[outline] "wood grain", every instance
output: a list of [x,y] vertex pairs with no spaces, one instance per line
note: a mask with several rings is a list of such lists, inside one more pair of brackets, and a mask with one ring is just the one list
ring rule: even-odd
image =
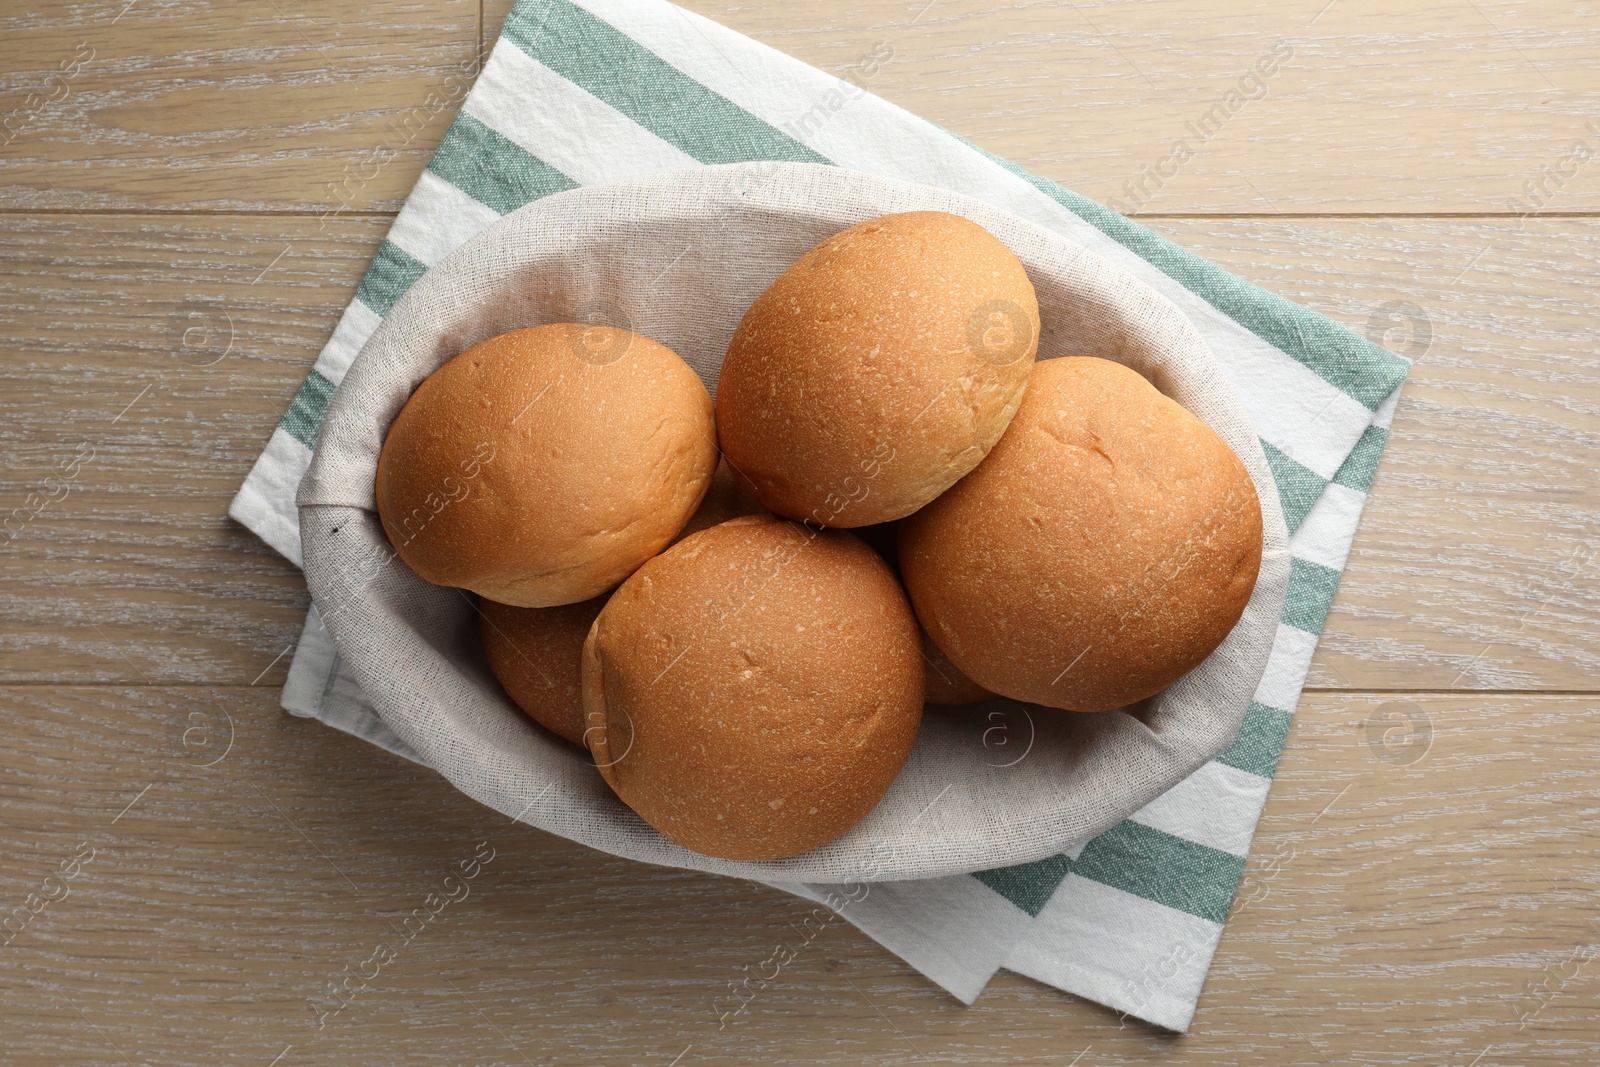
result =
[[91,5],[50,0],[0,15],[0,116],[11,117],[0,129],[0,208],[71,210],[126,208],[204,209],[397,210],[436,146],[477,68],[478,5],[467,0],[383,0],[354,7],[274,0],[259,5],[144,3],[113,0]]
[[[1379,0],[1317,0],[1289,5],[1251,0],[1217,20],[1202,0],[1128,0],[1091,4],[994,3],[990,0],[879,0],[807,9],[695,0],[688,7],[826,70],[845,71],[882,41],[895,56],[870,82],[872,91],[1093,198],[1128,198],[1123,183],[1137,180],[1275,44],[1288,41],[1296,56],[1141,208],[1160,213],[1503,211],[1580,137],[1600,147],[1600,135],[1586,126],[1600,110],[1600,72],[1588,60],[1600,42],[1600,24],[1587,12],[1521,0],[1466,5],[1428,0],[1397,21]],[[7,175],[0,207],[68,208],[396,209],[442,134],[463,70],[472,67],[479,11],[465,0],[378,3],[347,10],[289,0],[243,9],[217,3],[168,5],[114,1],[90,9],[58,1],[0,21],[0,114],[23,113],[19,134],[0,150]],[[1544,209],[1571,213],[1600,209],[1600,187],[1582,171],[1562,179]],[[483,40],[491,44],[508,0],[486,3]],[[65,80],[61,65],[94,55]]]
[[[323,727],[281,715],[270,692],[244,687],[0,688],[0,728],[7,738],[0,904],[19,902],[83,842],[96,850],[65,898],[46,907],[0,954],[9,1063],[118,1062],[108,1042],[135,1063],[266,1065],[288,1045],[287,1064],[671,1063],[695,1064],[1066,1063],[1088,1047],[1083,1064],[1452,1064],[1547,1064],[1590,1063],[1600,1050],[1589,1009],[1598,980],[1592,963],[1543,1001],[1539,984],[1577,949],[1596,942],[1597,847],[1586,826],[1600,799],[1590,768],[1600,756],[1589,699],[1422,694],[1407,698],[1431,722],[1432,744],[1404,766],[1379,759],[1363,724],[1390,696],[1319,693],[1304,704],[1257,840],[1240,907],[1228,925],[1193,1033],[1180,1041],[1019,977],[1001,974],[973,1007],[965,1009],[852,928],[835,922],[739,1017],[721,1030],[710,1004],[740,967],[761,960],[808,905],[747,883],[628,863],[556,839],[479,807],[432,774]],[[481,840],[496,852],[463,901],[446,907],[354,1001],[320,1028],[307,999],[399,937],[395,928]]]
[[[10,413],[0,437],[10,461],[0,481],[0,513],[20,506],[83,441],[96,451],[64,501],[48,506],[7,549],[0,587],[13,604],[0,625],[0,680],[42,682],[251,682],[298,634],[305,588],[295,571],[224,516],[228,503],[335,320],[383,229],[381,220],[263,217],[52,217],[0,219],[0,308],[19,350],[0,370]],[[1569,266],[1600,258],[1600,223],[1587,220],[1347,220],[1160,220],[1163,232],[1245,275],[1363,330],[1386,300],[1410,300],[1427,316],[1432,339],[1408,386],[1372,500],[1317,658],[1313,685],[1346,688],[1593,689],[1600,674],[1600,592],[1590,578],[1600,495],[1586,459],[1600,442],[1600,342],[1586,277]],[[151,387],[114,426],[110,420],[147,386]],[[278,685],[285,660],[258,680]],[[231,319],[232,349],[217,359]]]
[[[1600,23],[1591,9],[1513,0],[1466,4],[1436,0],[1407,5],[1403,18],[1381,0],[1250,0],[1229,4],[1224,18],[1210,0],[1104,0],[1092,3],[994,2],[990,0],[874,0],[797,11],[736,0],[689,0],[684,6],[825,70],[844,74],[882,41],[895,53],[869,83],[870,91],[1086,196],[1158,213],[1389,212],[1507,212],[1507,204],[1582,137],[1600,154],[1600,129],[1585,126],[1600,113],[1600,69],[1589,61],[1600,41]],[[1168,156],[1173,144],[1280,41],[1295,53],[1215,135],[1144,203],[1136,205],[1123,187]],[[1546,187],[1545,210],[1593,212],[1600,204],[1600,183],[1582,169]],[[510,2],[485,0],[488,41]]]
[[[307,598],[300,576],[224,512],[447,123],[459,76],[492,39],[509,0],[392,0],[356,7],[50,1],[0,16],[0,456],[0,516],[90,448],[70,488],[0,553],[0,915],[10,914],[73,854],[95,850],[68,888],[0,948],[0,1059],[9,1064],[831,1064],[1563,1066],[1600,1060],[1600,965],[1576,955],[1600,942],[1595,713],[1600,628],[1593,564],[1600,496],[1591,468],[1600,429],[1600,346],[1590,282],[1600,238],[1600,190],[1589,167],[1551,177],[1578,137],[1600,146],[1596,13],[1515,0],[1385,6],[1376,2],[884,0],[792,6],[689,0],[693,9],[827,70],[842,71],[881,41],[895,49],[871,90],[1099,200],[1119,197],[1268,47],[1287,40],[1295,56],[1197,155],[1137,206],[1169,237],[1365,333],[1386,305],[1403,301],[1430,335],[1386,335],[1420,354],[1328,627],[1191,1034],[1179,1040],[1023,978],[1001,973],[967,1009],[845,923],[834,923],[733,1023],[721,1029],[710,1002],[784,937],[809,906],[759,886],[611,859],[487,812],[429,772],[275,707]],[[482,841],[496,857],[347,1007],[318,1024],[313,1002],[372,955]],[[1384,749],[1373,716],[1399,709],[1420,724],[1397,749]],[[1542,182],[1541,217],[1515,218],[1527,182]]]
[[[300,573],[226,515],[227,507],[348,300],[387,224],[379,219],[72,216],[0,220],[0,311],[13,348],[3,367],[8,416],[0,438],[8,460],[0,485],[0,512],[27,523],[3,551],[0,585],[8,605],[0,628],[1,676],[13,681],[252,681],[297,637],[308,601]],[[63,496],[29,519],[28,494],[60,495],[61,464],[91,452]],[[286,657],[259,681],[282,684]]]

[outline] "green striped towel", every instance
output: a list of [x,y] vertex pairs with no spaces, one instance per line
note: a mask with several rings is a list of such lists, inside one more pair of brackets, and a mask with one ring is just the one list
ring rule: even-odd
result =
[[[501,216],[536,198],[567,189],[679,168],[762,159],[821,162],[943,187],[984,199],[1079,242],[1162,292],[1194,321],[1247,406],[1274,472],[1291,533],[1292,583],[1271,660],[1239,735],[1216,760],[1119,826],[1070,854],[1023,866],[927,881],[874,884],[865,897],[829,886],[785,884],[778,887],[830,907],[953,994],[969,1004],[1001,966],[1170,1029],[1186,1030],[1236,890],[1253,833],[1372,479],[1408,363],[1329,320],[1228,274],[1115,213],[983,151],[861,89],[862,76],[893,60],[893,48],[877,45],[848,82],[828,75],[661,0],[519,0],[471,93],[377,253],[361,285],[229,511],[296,563],[301,555],[294,500],[331,393],[382,317],[423,271]],[[412,757],[376,717],[342,666],[313,609],[291,670],[283,705]],[[715,999],[724,1025],[735,1023],[747,1003],[804,944],[786,944],[762,965],[739,969]]]

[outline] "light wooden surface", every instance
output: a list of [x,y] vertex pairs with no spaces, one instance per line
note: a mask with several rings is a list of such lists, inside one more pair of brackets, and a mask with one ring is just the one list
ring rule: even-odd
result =
[[[225,518],[225,509],[447,121],[463,71],[504,15],[503,1],[421,0],[353,6],[108,3],[102,10],[53,0],[0,14],[0,115],[24,116],[0,132],[1,514],[89,449],[73,484],[0,553],[0,912],[20,904],[74,853],[94,858],[0,953],[0,1062],[23,1064],[969,1063],[1566,1065],[1600,1060],[1600,960],[1600,865],[1592,827],[1600,797],[1600,590],[1595,575],[1600,346],[1592,277],[1600,246],[1600,163],[1562,164],[1580,138],[1600,151],[1597,10],[1532,2],[1242,2],[985,3],[978,0],[751,5],[697,0],[690,7],[825,69],[841,70],[882,41],[895,50],[870,89],[1090,196],[1111,199],[1277,41],[1290,41],[1295,58],[1141,210],[1158,230],[1234,270],[1364,331],[1390,300],[1414,304],[1432,333],[1407,393],[1191,1035],[1177,1039],[1023,979],[1002,974],[966,1009],[842,922],[831,926],[742,1017],[720,1031],[710,1003],[741,966],[762,960],[806,906],[752,885],[614,861],[488,813],[428,773],[275,708],[307,597],[295,570]],[[467,900],[451,906],[322,1030],[306,1000],[358,964],[483,840],[496,851]],[[1431,721],[1432,746],[1411,764],[1380,760],[1364,723],[1397,700]],[[1529,181],[1542,188],[1538,217],[1518,218]],[[375,174],[362,164],[379,148],[398,154]],[[66,79],[61,61],[94,54]]]

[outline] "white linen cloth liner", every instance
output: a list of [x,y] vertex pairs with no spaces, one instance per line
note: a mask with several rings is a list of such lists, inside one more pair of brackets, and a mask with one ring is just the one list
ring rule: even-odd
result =
[[[1272,473],[1245,411],[1191,321],[1156,291],[1072,241],[973,198],[927,186],[815,164],[759,162],[700,168],[552,195],[515,210],[434,266],[402,296],[369,340],[334,394],[298,503],[307,582],[341,655],[386,725],[421,758],[474,798],[506,814],[604,851],[648,862],[763,880],[857,883],[932,878],[1029,862],[1071,850],[1120,822],[1205,764],[1233,739],[1267,663],[1278,628],[1290,568],[1287,533]],[[465,594],[424,583],[392,555],[374,510],[373,477],[384,433],[405,400],[426,375],[470,345],[511,328],[557,321],[601,322],[633,328],[681,354],[714,392],[721,356],[744,309],[782,270],[821,239],[865,218],[906,210],[949,210],[982,224],[1019,255],[1038,291],[1041,317],[1040,357],[1098,355],[1128,364],[1211,426],[1243,460],[1257,488],[1266,524],[1261,575],[1245,614],[1226,641],[1201,665],[1137,710],[1088,717],[1036,708],[1037,737],[1026,760],[999,768],[981,740],[988,721],[968,709],[929,708],[912,757],[877,809],[843,837],[796,857],[762,863],[716,860],[675,846],[619,802],[584,757],[537,730],[507,699],[482,660],[474,609]]]

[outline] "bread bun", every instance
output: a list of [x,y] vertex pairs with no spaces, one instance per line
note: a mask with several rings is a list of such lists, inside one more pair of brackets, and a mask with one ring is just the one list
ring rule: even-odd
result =
[[501,604],[484,598],[479,601],[480,630],[490,669],[512,700],[535,722],[574,744],[583,745],[584,720],[581,684],[582,647],[593,622],[608,599],[609,593],[574,604],[541,608],[525,608]]
[[920,634],[924,661],[924,701],[929,704],[944,705],[966,705],[993,699],[996,695],[973,681],[953,665],[925,631]]
[[696,510],[717,462],[711,400],[699,378],[675,353],[646,337],[612,328],[557,324],[514,330],[477,344],[438,369],[418,387],[390,427],[379,458],[375,489],[381,522],[398,555],[421,577],[437,584],[468,588],[501,603],[535,608],[580,602],[611,588],[666,545]]
[[839,532],[811,530],[766,516],[741,517],[692,535],[643,566],[614,593],[596,620],[584,647],[583,686],[589,748],[607,783],[626,804],[675,843],[708,855],[737,860],[776,859],[809,850],[844,833],[876,806],[903,764],[916,737],[922,709],[922,666],[917,625],[903,592],[882,560],[854,537]]
[[1037,347],[1039,320],[1035,292],[1020,262],[1000,241],[976,223],[944,212],[915,212],[885,216],[849,228],[817,245],[778,277],[746,312],[730,344],[718,384],[717,415],[721,447],[757,499],[778,514],[827,526],[853,528],[899,518],[926,504],[977,465],[999,438],[1019,403]]
[[740,485],[726,460],[720,460],[715,469],[710,484],[699,506],[689,520],[674,538],[674,543],[702,530],[718,525],[737,517],[768,514],[766,509]]
[[977,469],[926,508],[898,525],[901,572],[919,618],[950,661],[978,684],[1006,697],[1087,713],[1122,707],[1156,693],[1199,664],[1223,640],[1241,616],[1254,587],[1262,553],[1262,518],[1255,488],[1244,466],[1216,433],[1129,368],[1100,358],[1059,358],[1037,364],[1023,402],[1002,440]]
[[[992,699],[995,695],[973,682],[955,667],[926,633],[921,631],[921,645],[924,661],[924,703],[944,705],[970,704]],[[881,556],[898,579],[897,523],[887,522],[854,529],[852,533]]]
[[[504,605],[485,598],[479,602],[480,630],[489,666],[511,699],[539,724],[575,744],[583,745],[584,719],[581,690],[582,647],[592,624],[609,596],[609,592],[576,604],[542,608],[528,608]],[[717,467],[703,501],[676,539],[742,515],[764,513],[764,509],[739,487],[725,461]]]

